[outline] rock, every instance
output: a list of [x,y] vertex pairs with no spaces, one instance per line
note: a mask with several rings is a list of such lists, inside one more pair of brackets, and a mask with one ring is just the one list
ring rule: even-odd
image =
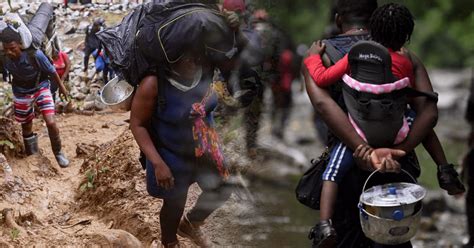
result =
[[82,83],[81,78],[78,76],[77,76],[71,81],[73,81],[73,85],[74,85],[76,91],[78,91],[77,87],[78,89]]
[[72,48],[67,47],[63,47],[63,52],[67,53],[68,54],[72,53],[73,52]]
[[423,200],[423,216],[432,216],[434,213],[441,212],[448,210],[448,206],[444,197],[442,191],[429,191],[426,196]]
[[80,92],[78,92],[74,95],[72,95],[73,98],[80,101],[85,99],[86,95]]
[[86,99],[85,97],[84,101],[95,101],[96,96],[94,94],[90,93],[88,95],[87,93]]
[[438,231],[434,218],[428,217],[422,217],[420,221],[420,223],[419,230],[425,232],[434,232]]
[[85,86],[81,86],[79,90],[81,92],[85,94],[87,94],[89,91],[89,87]]
[[437,105],[440,110],[447,110],[456,109],[459,103],[460,98],[461,99],[465,99],[462,96],[468,93],[464,90],[445,90],[438,92],[439,94],[438,101]]
[[99,231],[95,233],[90,234],[91,238],[90,242],[88,246],[93,246],[98,245],[101,247],[108,247],[113,248],[111,247],[134,248],[139,248],[143,247],[140,241],[136,237],[129,233],[125,231],[117,229],[109,229],[107,230]]
[[100,98],[97,98],[95,101],[95,108],[97,111],[101,111],[105,109],[107,106],[102,102]]
[[95,108],[95,101],[86,101],[85,103],[84,101],[83,108],[85,110],[94,110]]
[[[68,25],[65,29],[64,33],[65,35],[69,35],[74,33],[76,32],[76,28],[74,26],[70,25],[69,27]],[[68,53],[67,51],[66,53]]]
[[454,89],[463,87],[463,83],[468,82],[471,76],[471,69],[467,68],[462,70],[445,70],[441,69],[429,70],[429,74],[433,87],[435,91]]
[[90,24],[89,22],[85,21],[81,21],[78,26],[77,31],[81,32],[85,32],[86,30]]
[[75,11],[71,13],[71,17],[74,17],[72,18],[76,17],[76,18],[80,16],[80,12],[79,11]]
[[102,128],[110,128],[108,124],[109,123],[104,123],[102,126]]

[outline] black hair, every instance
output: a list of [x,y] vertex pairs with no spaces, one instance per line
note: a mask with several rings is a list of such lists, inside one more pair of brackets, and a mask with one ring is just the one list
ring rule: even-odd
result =
[[0,34],[0,38],[1,42],[6,43],[16,42],[21,44],[21,38],[20,34],[16,31],[9,27],[6,27]]
[[373,40],[383,45],[396,51],[400,50],[405,43],[409,41],[414,28],[414,22],[413,17],[408,8],[402,5],[394,3],[390,3],[382,6],[375,10],[370,20],[369,26],[371,30],[371,35]]
[[358,24],[365,25],[369,23],[369,19],[376,8],[378,7],[377,0],[338,0],[336,6],[336,13],[341,17],[343,22],[347,24]]

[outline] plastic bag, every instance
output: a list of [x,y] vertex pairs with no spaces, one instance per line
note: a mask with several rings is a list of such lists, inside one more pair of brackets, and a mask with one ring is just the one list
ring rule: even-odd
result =
[[16,13],[6,13],[4,16],[2,21],[0,21],[0,32],[7,27],[10,27],[18,31],[21,37],[21,43],[22,49],[25,49],[30,47],[32,43],[32,35],[30,31],[26,25],[25,25],[20,16]]

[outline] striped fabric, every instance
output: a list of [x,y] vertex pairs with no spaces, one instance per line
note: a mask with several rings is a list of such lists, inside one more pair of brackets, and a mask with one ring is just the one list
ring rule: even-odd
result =
[[330,160],[324,172],[322,177],[324,181],[330,181],[339,183],[343,177],[350,168],[353,163],[352,155],[352,151],[346,148],[348,147],[342,143],[338,143],[331,151]]
[[31,94],[24,94],[14,93],[14,100],[15,118],[19,123],[23,124],[31,122],[35,118],[34,107],[35,102],[40,110],[43,116],[51,115],[55,115],[55,107],[51,93],[49,87],[43,86],[35,92]]

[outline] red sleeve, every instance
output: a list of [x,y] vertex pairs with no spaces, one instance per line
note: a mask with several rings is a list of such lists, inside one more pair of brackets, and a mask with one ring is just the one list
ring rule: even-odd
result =
[[306,58],[304,62],[311,76],[316,83],[320,87],[326,87],[331,85],[335,83],[341,79],[344,74],[348,73],[349,69],[347,55],[345,56],[334,65],[327,68],[323,65],[321,57],[318,53],[317,55],[313,55]]

